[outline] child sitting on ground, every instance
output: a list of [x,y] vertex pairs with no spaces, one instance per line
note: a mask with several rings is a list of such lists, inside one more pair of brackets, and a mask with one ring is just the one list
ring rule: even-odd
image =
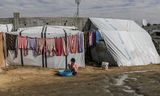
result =
[[78,66],[79,65],[75,64],[75,58],[73,58],[72,57],[71,62],[72,63],[68,64],[69,68],[73,73],[74,77],[77,73],[78,71]]

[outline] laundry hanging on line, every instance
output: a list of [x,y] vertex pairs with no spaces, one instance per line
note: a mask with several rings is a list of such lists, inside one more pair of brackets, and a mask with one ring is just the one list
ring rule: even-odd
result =
[[87,32],[87,41],[88,47],[96,47],[96,44],[99,44],[100,39],[101,41],[101,36],[99,32],[97,31],[90,31],[92,32]]
[[[48,55],[46,56],[59,56],[71,54],[82,53],[84,50],[84,36],[83,34],[79,34],[67,36],[67,38],[63,37],[46,38],[36,38],[24,36],[20,36],[19,34],[16,38],[16,35],[12,36],[11,34],[8,34],[8,36],[6,35],[9,39],[5,40],[8,42],[10,42],[6,40],[8,40],[12,37],[13,38],[14,36],[14,44],[13,41],[10,41],[12,45],[12,47],[9,46],[6,48],[10,49],[8,48],[15,50],[17,49],[18,50],[18,54],[20,54],[20,52],[21,48],[24,55],[25,56],[29,55],[28,54],[28,51],[31,50],[32,50],[34,55],[36,56],[37,55],[41,55],[45,53]],[[45,46],[45,42],[46,40],[46,44]],[[16,42],[17,40],[17,44]],[[7,45],[9,45],[8,43]],[[14,46],[16,47],[13,47]]]

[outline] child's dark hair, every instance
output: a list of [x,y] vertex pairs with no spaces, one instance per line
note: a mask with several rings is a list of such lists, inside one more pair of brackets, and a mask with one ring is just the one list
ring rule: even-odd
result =
[[75,58],[71,58],[71,62],[75,63]]

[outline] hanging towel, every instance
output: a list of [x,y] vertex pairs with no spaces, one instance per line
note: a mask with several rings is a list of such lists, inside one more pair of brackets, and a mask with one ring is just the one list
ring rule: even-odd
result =
[[35,44],[37,43],[36,38],[32,38],[30,37],[28,38],[27,39],[28,43],[27,46],[28,50],[33,50],[33,54],[36,55],[37,55],[36,50],[37,45]]
[[98,44],[101,38],[101,36],[99,32],[97,30],[96,33],[96,43]]
[[38,54],[43,54],[41,53],[46,51],[44,49],[45,43],[45,39],[43,38],[38,38],[37,41],[37,46],[36,50]]
[[17,35],[13,35],[11,34],[5,33],[6,37],[6,44],[7,50],[16,50],[15,45],[16,47],[16,43]]
[[82,33],[78,33],[77,39],[78,43],[78,53],[82,53],[83,52],[84,44],[84,34]]
[[24,54],[26,57],[27,53],[27,38],[24,36],[18,36],[18,52],[20,55],[20,49],[23,49],[24,50]]
[[55,39],[53,38],[47,38],[46,41],[46,48],[47,56],[54,56],[56,50],[55,45]]
[[62,46],[63,48],[62,43],[62,38],[55,38],[55,42],[56,54],[57,56],[61,56],[62,54]]
[[93,37],[91,36],[93,36],[92,32],[89,32],[89,46],[92,46],[93,44]]
[[75,35],[73,35],[69,37],[70,49],[71,54],[72,53],[76,53],[77,51],[77,36]]
[[5,33],[6,37],[6,43],[7,55],[8,57],[9,50],[14,50],[15,52],[15,57],[17,57],[16,43],[17,39],[17,35],[13,35],[11,34]]
[[27,37],[28,45],[27,43],[27,48],[30,50],[36,50],[36,38],[33,38],[29,37],[28,39]]
[[70,50],[70,36],[67,36],[67,50],[68,54],[71,53]]
[[93,48],[96,47],[96,32],[92,32],[92,45],[91,45]]
[[68,48],[67,47],[69,46],[66,45],[65,38],[62,38],[63,47],[63,51],[64,55],[67,55],[68,53]]

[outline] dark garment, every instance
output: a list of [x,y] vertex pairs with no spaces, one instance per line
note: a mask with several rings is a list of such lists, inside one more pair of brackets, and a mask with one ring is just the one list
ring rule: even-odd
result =
[[17,51],[16,47],[17,35],[13,35],[11,34],[5,33],[6,37],[6,43],[7,55],[8,57],[8,50],[14,50],[15,52],[15,57],[17,57]]
[[73,71],[72,72],[74,73],[72,73],[75,77],[77,74],[77,72]]
[[16,48],[16,43],[17,35],[13,35],[6,33],[6,46],[8,50],[16,50],[16,49],[15,46]]
[[92,32],[92,43],[93,45],[92,46],[93,48],[96,47],[96,32]]

